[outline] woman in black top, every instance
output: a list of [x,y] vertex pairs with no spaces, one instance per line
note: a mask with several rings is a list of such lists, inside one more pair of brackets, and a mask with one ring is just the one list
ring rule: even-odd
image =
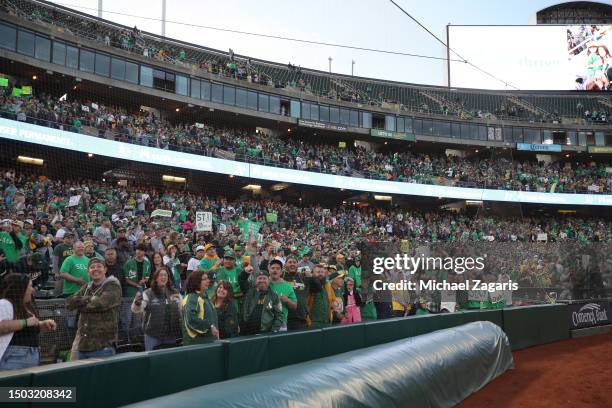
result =
[[180,335],[181,329],[181,309],[182,299],[180,293],[173,286],[169,277],[170,273],[166,267],[163,266],[153,274],[151,288],[147,289],[143,292],[137,293],[131,307],[132,313],[144,313],[143,320],[143,326],[145,345],[145,350],[150,351],[161,345],[176,345],[177,339]]
[[26,274],[9,274],[3,279],[0,295],[0,371],[33,367],[38,365],[40,360],[39,341],[39,331],[55,331],[56,323],[51,319],[40,321],[37,316],[37,311],[33,301],[33,293],[32,282]]
[[219,337],[221,339],[238,336],[239,332],[238,319],[238,312],[234,300],[233,290],[228,281],[220,281],[212,297],[212,302],[217,312],[218,321]]

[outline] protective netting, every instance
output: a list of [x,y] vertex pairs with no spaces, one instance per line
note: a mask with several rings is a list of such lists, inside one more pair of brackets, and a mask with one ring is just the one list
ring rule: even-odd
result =
[[[111,349],[120,351],[150,349],[213,340],[218,330],[220,338],[280,330],[294,330],[416,314],[606,297],[611,296],[610,245],[612,234],[609,211],[587,206],[575,208],[404,197],[387,202],[366,193],[241,178],[138,161],[106,157],[99,153],[47,147],[43,136],[37,144],[18,141],[3,128],[0,143],[0,271],[3,277],[0,309],[4,335],[0,344],[40,350],[25,362],[31,366]],[[49,128],[108,139],[120,148],[130,143],[166,152],[177,151],[295,169],[398,181],[547,192],[609,192],[612,184],[605,160],[563,161],[542,165],[501,150],[463,152],[466,157],[453,157],[431,147],[371,143],[368,148],[337,143],[341,136],[316,136],[314,132],[281,130],[279,124],[256,128],[246,119],[193,107],[175,108],[172,102],[150,101],[156,107],[144,106],[142,96],[65,78],[41,76],[34,81],[7,74],[10,79],[0,90],[0,116],[9,123],[26,122],[44,136]],[[478,275],[443,272],[438,268],[423,268],[417,275],[401,274],[392,268],[379,276],[385,282],[477,279],[487,283],[517,282],[518,289],[511,291],[424,289],[415,290],[377,289],[372,257],[423,253],[441,257],[486,256],[485,269]],[[2,367],[17,368],[25,359],[9,353]],[[2,69],[24,71],[1,59]],[[198,269],[207,271],[206,276],[196,275]]]

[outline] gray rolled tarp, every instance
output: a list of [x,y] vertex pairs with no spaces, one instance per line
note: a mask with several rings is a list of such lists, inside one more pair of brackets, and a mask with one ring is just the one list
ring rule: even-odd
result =
[[[423,335],[259,373],[231,380],[199,387],[131,405],[129,407],[245,407],[409,407],[452,407],[514,365],[508,338],[499,326],[489,322],[474,322],[468,324]],[[206,369],[204,361],[201,368]]]

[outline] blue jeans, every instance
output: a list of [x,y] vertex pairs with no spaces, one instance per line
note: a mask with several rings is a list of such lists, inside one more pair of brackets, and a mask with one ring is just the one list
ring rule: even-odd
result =
[[77,352],[77,358],[78,360],[82,360],[92,358],[109,357],[115,355],[115,349],[111,347],[107,347],[100,350],[88,352],[80,352],[82,351]]
[[40,361],[40,352],[38,347],[18,346],[8,346],[0,362],[0,371],[5,370],[10,370],[28,368],[38,366]]
[[173,336],[156,337],[147,335],[145,333],[144,337],[145,347],[145,351],[152,351],[156,347],[163,344],[169,344],[176,345],[176,338]]

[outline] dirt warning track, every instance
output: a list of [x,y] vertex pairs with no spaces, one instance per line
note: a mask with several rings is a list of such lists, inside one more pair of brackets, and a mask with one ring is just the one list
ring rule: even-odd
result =
[[521,350],[514,352],[515,369],[508,371],[462,402],[458,407],[462,408],[489,407],[502,408],[506,407],[519,408],[557,408],[561,407],[576,408],[597,408],[612,407],[612,333],[567,340]]

